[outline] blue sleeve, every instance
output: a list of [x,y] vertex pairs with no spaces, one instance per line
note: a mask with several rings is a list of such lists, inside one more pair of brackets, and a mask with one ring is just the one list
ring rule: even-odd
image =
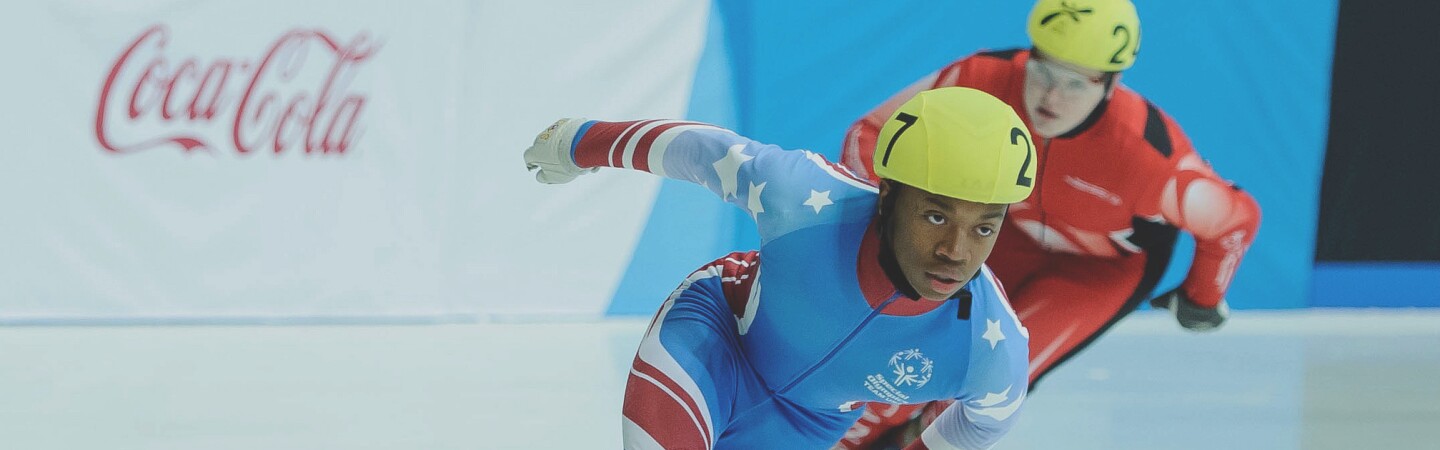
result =
[[988,449],[1008,432],[1018,417],[1028,391],[1028,332],[1021,324],[989,269],[982,266],[981,275],[970,284],[976,300],[983,303],[982,314],[975,315],[976,322],[972,328],[970,359],[964,393],[922,433],[921,440],[928,449]]
[[638,121],[634,122],[596,122],[588,125],[576,140],[574,158],[581,167],[609,166],[646,171],[669,178],[687,181],[704,186],[723,200],[739,207],[755,219],[763,242],[820,220],[834,220],[833,214],[851,215],[844,220],[866,220],[874,212],[864,208],[835,207],[852,199],[867,199],[874,196],[875,188],[843,168],[810,151],[788,150],[755,141],[718,127],[691,122],[665,121]]

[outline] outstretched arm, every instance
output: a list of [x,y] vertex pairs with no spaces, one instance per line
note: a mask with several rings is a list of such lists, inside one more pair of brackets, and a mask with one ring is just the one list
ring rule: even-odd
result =
[[1152,300],[1152,306],[1171,310],[1183,327],[1196,331],[1212,330],[1223,324],[1229,313],[1224,298],[1239,264],[1253,241],[1261,219],[1261,210],[1254,198],[1217,174],[1194,150],[1188,139],[1167,116],[1164,122],[1170,140],[1175,145],[1170,172],[1155,180],[1147,190],[1150,194],[1138,202],[1139,215],[1159,218],[1191,234],[1196,241],[1195,254],[1187,276],[1181,286]]
[[1181,164],[1194,166],[1181,169],[1167,182],[1160,199],[1159,212],[1166,221],[1192,234],[1196,241],[1195,259],[1182,287],[1197,305],[1213,308],[1221,301],[1241,260],[1254,238],[1261,216],[1259,205],[1249,194],[1217,176],[1195,156],[1191,154],[1192,161]]
[[803,221],[781,220],[780,210],[813,209],[817,215],[822,206],[862,192],[873,192],[874,188],[816,154],[806,151],[785,151],[776,146],[760,143],[715,126],[693,122],[662,120],[607,122],[564,119],[540,134],[524,156],[531,171],[538,169],[537,180],[546,183],[564,183],[600,167],[633,169],[702,185],[724,200],[749,212],[761,229],[762,237],[804,225]]
[[1152,306],[1170,310],[1182,326],[1193,331],[1206,331],[1218,328],[1228,317],[1228,307],[1224,296],[1243,256],[1253,241],[1260,219],[1260,207],[1250,195],[1216,176],[1207,170],[1186,170],[1178,173],[1165,185],[1159,211],[1164,220],[1191,233],[1196,240],[1195,255],[1186,278],[1182,285],[1153,299]]
[[568,118],[557,121],[538,135],[532,145],[524,153],[527,169],[537,171],[536,180],[548,184],[567,183],[580,175],[593,172],[600,167],[630,168],[666,176],[664,157],[675,138],[688,131],[705,130],[720,135],[693,141],[696,153],[715,153],[713,149],[729,144],[723,141],[750,142],[748,140],[722,128],[695,122],[652,120],[624,122],[608,122],[592,121],[581,118]]

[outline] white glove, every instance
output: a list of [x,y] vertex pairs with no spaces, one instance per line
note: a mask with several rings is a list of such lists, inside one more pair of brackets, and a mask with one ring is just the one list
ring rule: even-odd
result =
[[571,146],[577,132],[588,119],[580,118],[568,118],[559,120],[537,135],[532,145],[523,154],[527,170],[536,171],[536,181],[548,184],[560,184],[570,182],[578,176],[598,170],[598,168],[584,169],[577,166],[571,155]]

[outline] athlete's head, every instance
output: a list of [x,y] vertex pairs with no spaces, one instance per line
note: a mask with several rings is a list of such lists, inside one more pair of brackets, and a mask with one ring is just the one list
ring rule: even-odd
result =
[[1130,0],[1039,0],[1028,17],[1027,28],[1034,50],[1026,68],[1024,99],[1026,111],[1033,123],[1037,134],[1047,138],[1065,134],[1082,124],[1113,91],[1119,73],[1133,65],[1140,43],[1140,25],[1134,6]]
[[883,245],[882,262],[895,278],[903,278],[918,296],[931,300],[947,300],[971,279],[992,250],[1008,205],[1024,200],[1031,192],[1035,172],[1033,143],[1025,125],[1010,106],[985,92],[969,88],[951,87],[921,92],[898,108],[879,132],[873,166],[874,173],[881,179],[878,212]]

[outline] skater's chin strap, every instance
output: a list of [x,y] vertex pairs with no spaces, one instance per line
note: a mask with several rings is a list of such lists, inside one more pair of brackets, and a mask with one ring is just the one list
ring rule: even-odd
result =
[[899,265],[891,245],[892,239],[892,232],[889,221],[893,219],[894,201],[883,202],[877,218],[879,228],[878,245],[879,243],[878,262],[884,273],[896,290],[912,301],[916,301],[921,298],[917,291],[906,279]]
[[[973,296],[968,287],[970,282],[968,281],[961,289],[950,297],[958,302],[957,313],[957,319],[962,320],[969,320],[971,313]],[[973,275],[971,281],[976,277]]]
[[[879,254],[879,263],[887,277],[900,293],[913,301],[917,301],[921,299],[920,295],[904,277],[892,250],[882,242]],[[969,320],[971,313],[973,296],[967,286],[979,275],[978,271],[963,287],[951,296],[950,300],[957,300],[957,320]]]
[[[894,202],[885,202],[877,218],[879,227],[879,240],[878,262],[883,272],[898,292],[913,301],[919,301],[921,297],[913,286],[905,277],[891,246],[892,237],[888,221],[893,215]],[[979,270],[954,294],[949,298],[958,301],[957,319],[968,321],[972,307],[972,293],[968,290],[969,283],[981,274]]]
[[[878,259],[879,264],[888,279],[902,295],[913,301],[919,301],[921,297],[916,289],[905,278],[892,249],[889,244],[889,236],[882,226]],[[972,307],[972,294],[968,288],[970,282],[980,275],[979,270],[949,299],[958,301],[957,316],[958,320],[969,320]]]
[[880,266],[888,279],[902,295],[913,301],[919,301],[921,298],[917,291],[905,278],[892,249],[889,244],[888,233],[885,233],[882,228],[882,235],[880,239],[880,246],[878,258]]

